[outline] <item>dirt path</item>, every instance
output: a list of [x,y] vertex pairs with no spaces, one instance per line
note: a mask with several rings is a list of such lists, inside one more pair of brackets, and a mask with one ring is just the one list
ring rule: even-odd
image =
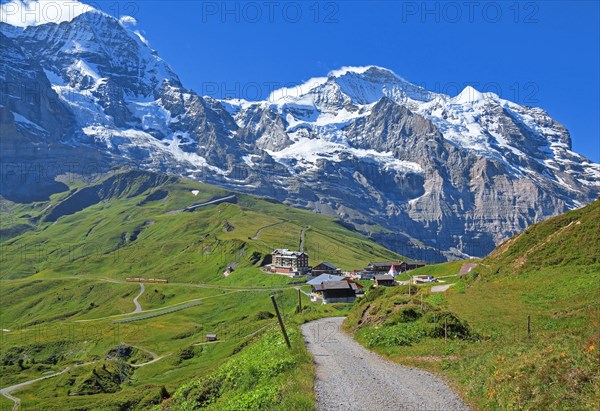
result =
[[[97,361],[69,366],[59,372],[54,373],[38,378],[0,389],[0,394],[13,402],[13,406],[12,410],[15,411],[19,410],[21,402],[19,398],[12,395],[13,392],[21,390],[37,382],[58,376],[67,372],[74,368],[90,365],[96,363]],[[147,353],[154,358],[147,362],[139,364],[131,364],[131,366],[137,368],[146,366],[152,364],[172,355],[171,353],[160,356],[153,352],[144,348],[137,346],[133,346]]]
[[260,235],[261,234],[263,230],[279,225],[290,221],[288,220],[284,220],[282,221],[265,226],[257,230],[253,238],[254,240],[258,240]]
[[431,293],[438,293],[447,291],[453,284],[447,284],[445,285],[439,285],[431,287]]
[[15,396],[11,395],[13,392],[18,391],[31,385],[39,381],[45,380],[65,373],[69,371],[74,368],[89,365],[95,362],[88,362],[90,363],[79,364],[68,367],[59,372],[35,379],[4,388],[0,390],[0,395],[2,395],[14,403],[12,410],[15,411],[20,408],[21,400]]
[[232,200],[236,199],[236,195],[230,195],[225,197],[216,199],[209,201],[192,205],[188,207],[182,209],[169,211],[165,214],[179,214],[183,212],[190,212],[194,211],[199,208],[214,204],[218,204]]
[[149,361],[144,363],[138,364],[129,364],[133,367],[137,368],[146,366],[154,363],[164,358],[168,357],[173,354],[171,353],[160,356],[157,354],[149,350],[142,347],[136,346],[131,346],[145,352],[151,356],[152,360]]
[[402,366],[387,360],[361,346],[350,336],[341,331],[340,326],[344,320],[343,316],[318,320],[304,324],[302,330],[308,348],[314,357],[317,374],[315,389],[317,397],[317,410],[322,411],[354,410],[359,411],[412,410],[418,411],[441,410],[469,410],[456,394],[440,379],[428,372]]
[[[243,291],[238,290],[234,290],[225,293],[193,299],[178,303],[163,307],[139,311],[138,313],[153,313],[162,311],[167,310],[171,308],[179,307],[183,305],[198,301],[221,297],[230,294],[238,293]],[[97,318],[92,319],[88,319],[74,320],[74,322],[81,323],[87,322],[98,321],[107,319],[116,318],[126,317],[134,313],[126,313],[124,314],[119,314]]]
[[[255,335],[266,328],[267,328],[276,324],[276,322],[273,322],[263,326],[247,335],[241,337],[237,337],[237,339],[242,340],[250,337]],[[195,343],[191,345],[195,346],[198,346],[214,344],[221,343],[226,341],[228,340],[216,340],[218,341],[214,341],[199,343]]]
[[141,288],[140,292],[133,300],[133,302],[136,308],[135,309],[131,314],[136,314],[142,312],[142,308],[138,301],[138,298],[143,294],[145,290],[145,286],[144,283],[140,283]]
[[300,237],[299,250],[300,252],[304,252],[304,247],[305,233],[305,229],[302,229]]

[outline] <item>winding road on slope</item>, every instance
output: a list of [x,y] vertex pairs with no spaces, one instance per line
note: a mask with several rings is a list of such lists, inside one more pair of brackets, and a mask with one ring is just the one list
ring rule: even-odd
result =
[[215,199],[201,203],[194,204],[190,206],[177,210],[173,210],[166,213],[169,214],[179,214],[183,212],[192,212],[199,208],[204,207],[209,205],[218,204],[225,202],[229,202],[232,200],[237,200],[236,194],[224,197]]
[[274,227],[278,225],[284,224],[285,223],[290,221],[286,219],[285,219],[281,221],[276,223],[270,224],[266,226],[260,228],[256,231],[254,236],[253,237],[254,240],[258,240],[260,235],[261,234],[263,230]]
[[140,292],[133,300],[133,302],[136,308],[135,309],[131,314],[136,314],[142,312],[142,308],[139,302],[138,303],[138,298],[143,294],[145,290],[145,286],[144,283],[140,283],[141,288]]
[[79,364],[74,365],[66,368],[59,372],[58,372],[38,378],[11,386],[0,389],[0,394],[10,400],[14,403],[12,410],[14,411],[19,410],[21,402],[19,398],[12,395],[11,394],[16,391],[20,390],[29,386],[39,381],[45,380],[65,373],[69,371],[74,368],[79,367],[85,366],[94,363],[89,361],[89,363]]
[[301,232],[300,236],[299,249],[300,252],[304,252],[305,233],[305,229],[302,229]]
[[[75,368],[82,367],[96,363],[99,361],[93,361],[86,363],[71,365],[59,372],[54,373],[38,378],[27,381],[11,386],[0,389],[0,394],[13,402],[13,406],[12,411],[16,411],[20,409],[21,399],[12,395],[12,393],[23,389],[37,382],[41,381],[61,375]],[[171,353],[160,356],[153,352],[141,347],[135,346],[134,347],[147,353],[154,358],[147,362],[139,364],[129,364],[133,367],[138,368],[152,364],[159,361],[164,358],[168,357],[173,354]]]
[[422,410],[465,411],[469,409],[451,388],[440,379],[429,372],[396,364],[366,349],[340,329],[345,317],[332,317],[307,323],[302,326],[302,333],[307,343],[307,347],[314,357],[317,375],[315,386],[318,411],[347,411]]

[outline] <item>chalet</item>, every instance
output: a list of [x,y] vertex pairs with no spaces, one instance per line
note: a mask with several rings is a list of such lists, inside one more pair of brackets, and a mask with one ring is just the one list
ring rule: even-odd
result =
[[387,274],[391,271],[392,267],[399,273],[401,273],[425,266],[425,264],[420,262],[412,261],[399,261],[397,262],[373,262],[363,269],[364,274],[368,276],[381,275]]
[[383,286],[389,287],[390,286],[395,286],[396,284],[393,276],[386,274],[382,275],[376,275],[374,276],[374,280],[375,282],[374,287]]
[[315,276],[319,276],[323,274],[325,274],[340,275],[342,271],[332,264],[328,262],[321,262],[321,263],[317,265],[312,268],[312,275]]
[[316,294],[323,299],[323,303],[352,302],[356,300],[356,293],[358,289],[356,284],[345,281],[326,281],[320,284],[313,285],[313,293]]
[[206,336],[205,337],[207,342],[213,342],[217,340],[217,335],[215,334],[206,334]]
[[344,279],[344,277],[330,274],[322,274],[318,276],[308,281],[307,280],[307,284],[312,285],[316,285],[321,284],[326,281],[340,281]]
[[348,277],[344,277],[340,280],[342,281],[346,281],[346,282],[355,284],[358,290],[362,290],[364,287],[362,284],[358,283],[355,279]]
[[302,275],[308,272],[310,268],[308,265],[308,256],[306,253],[297,251],[292,251],[285,249],[276,249],[272,254],[272,258],[271,271],[276,273],[290,275]]
[[373,272],[368,272],[363,270],[361,271],[357,271],[356,274],[359,278],[361,280],[373,280],[375,275],[375,273]]

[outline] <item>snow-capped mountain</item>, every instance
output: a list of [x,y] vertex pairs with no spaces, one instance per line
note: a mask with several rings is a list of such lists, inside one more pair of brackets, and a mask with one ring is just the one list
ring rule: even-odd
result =
[[[218,100],[200,96],[185,88],[176,75],[141,36],[125,23],[93,9],[59,24],[43,24],[21,27],[0,22],[2,161],[17,170],[4,176],[0,194],[11,201],[38,200],[67,187],[53,179],[69,173],[86,174],[85,165],[94,164],[94,171],[105,171],[116,164],[127,163],[136,167],[171,173],[273,198],[339,218],[389,247],[414,258],[433,260],[469,255],[483,256],[499,242],[530,224],[592,201],[600,192],[600,166],[573,152],[568,131],[541,109],[522,106],[467,86],[456,98],[427,91],[378,66],[346,67],[292,88],[274,91],[266,101]],[[34,163],[44,168],[43,179],[21,171]]]

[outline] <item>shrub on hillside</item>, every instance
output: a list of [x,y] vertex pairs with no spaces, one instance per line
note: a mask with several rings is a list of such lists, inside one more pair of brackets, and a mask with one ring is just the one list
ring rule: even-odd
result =
[[427,323],[427,336],[434,338],[444,338],[447,331],[448,338],[455,338],[468,340],[477,339],[477,337],[467,322],[460,319],[450,312],[429,312],[423,317],[423,321]]
[[384,346],[409,346],[419,342],[426,334],[425,329],[416,323],[402,323],[391,326],[372,328],[364,328],[359,331],[364,339],[367,347]]
[[255,318],[258,320],[261,320],[273,318],[275,315],[272,313],[268,311],[260,311],[256,314]]

